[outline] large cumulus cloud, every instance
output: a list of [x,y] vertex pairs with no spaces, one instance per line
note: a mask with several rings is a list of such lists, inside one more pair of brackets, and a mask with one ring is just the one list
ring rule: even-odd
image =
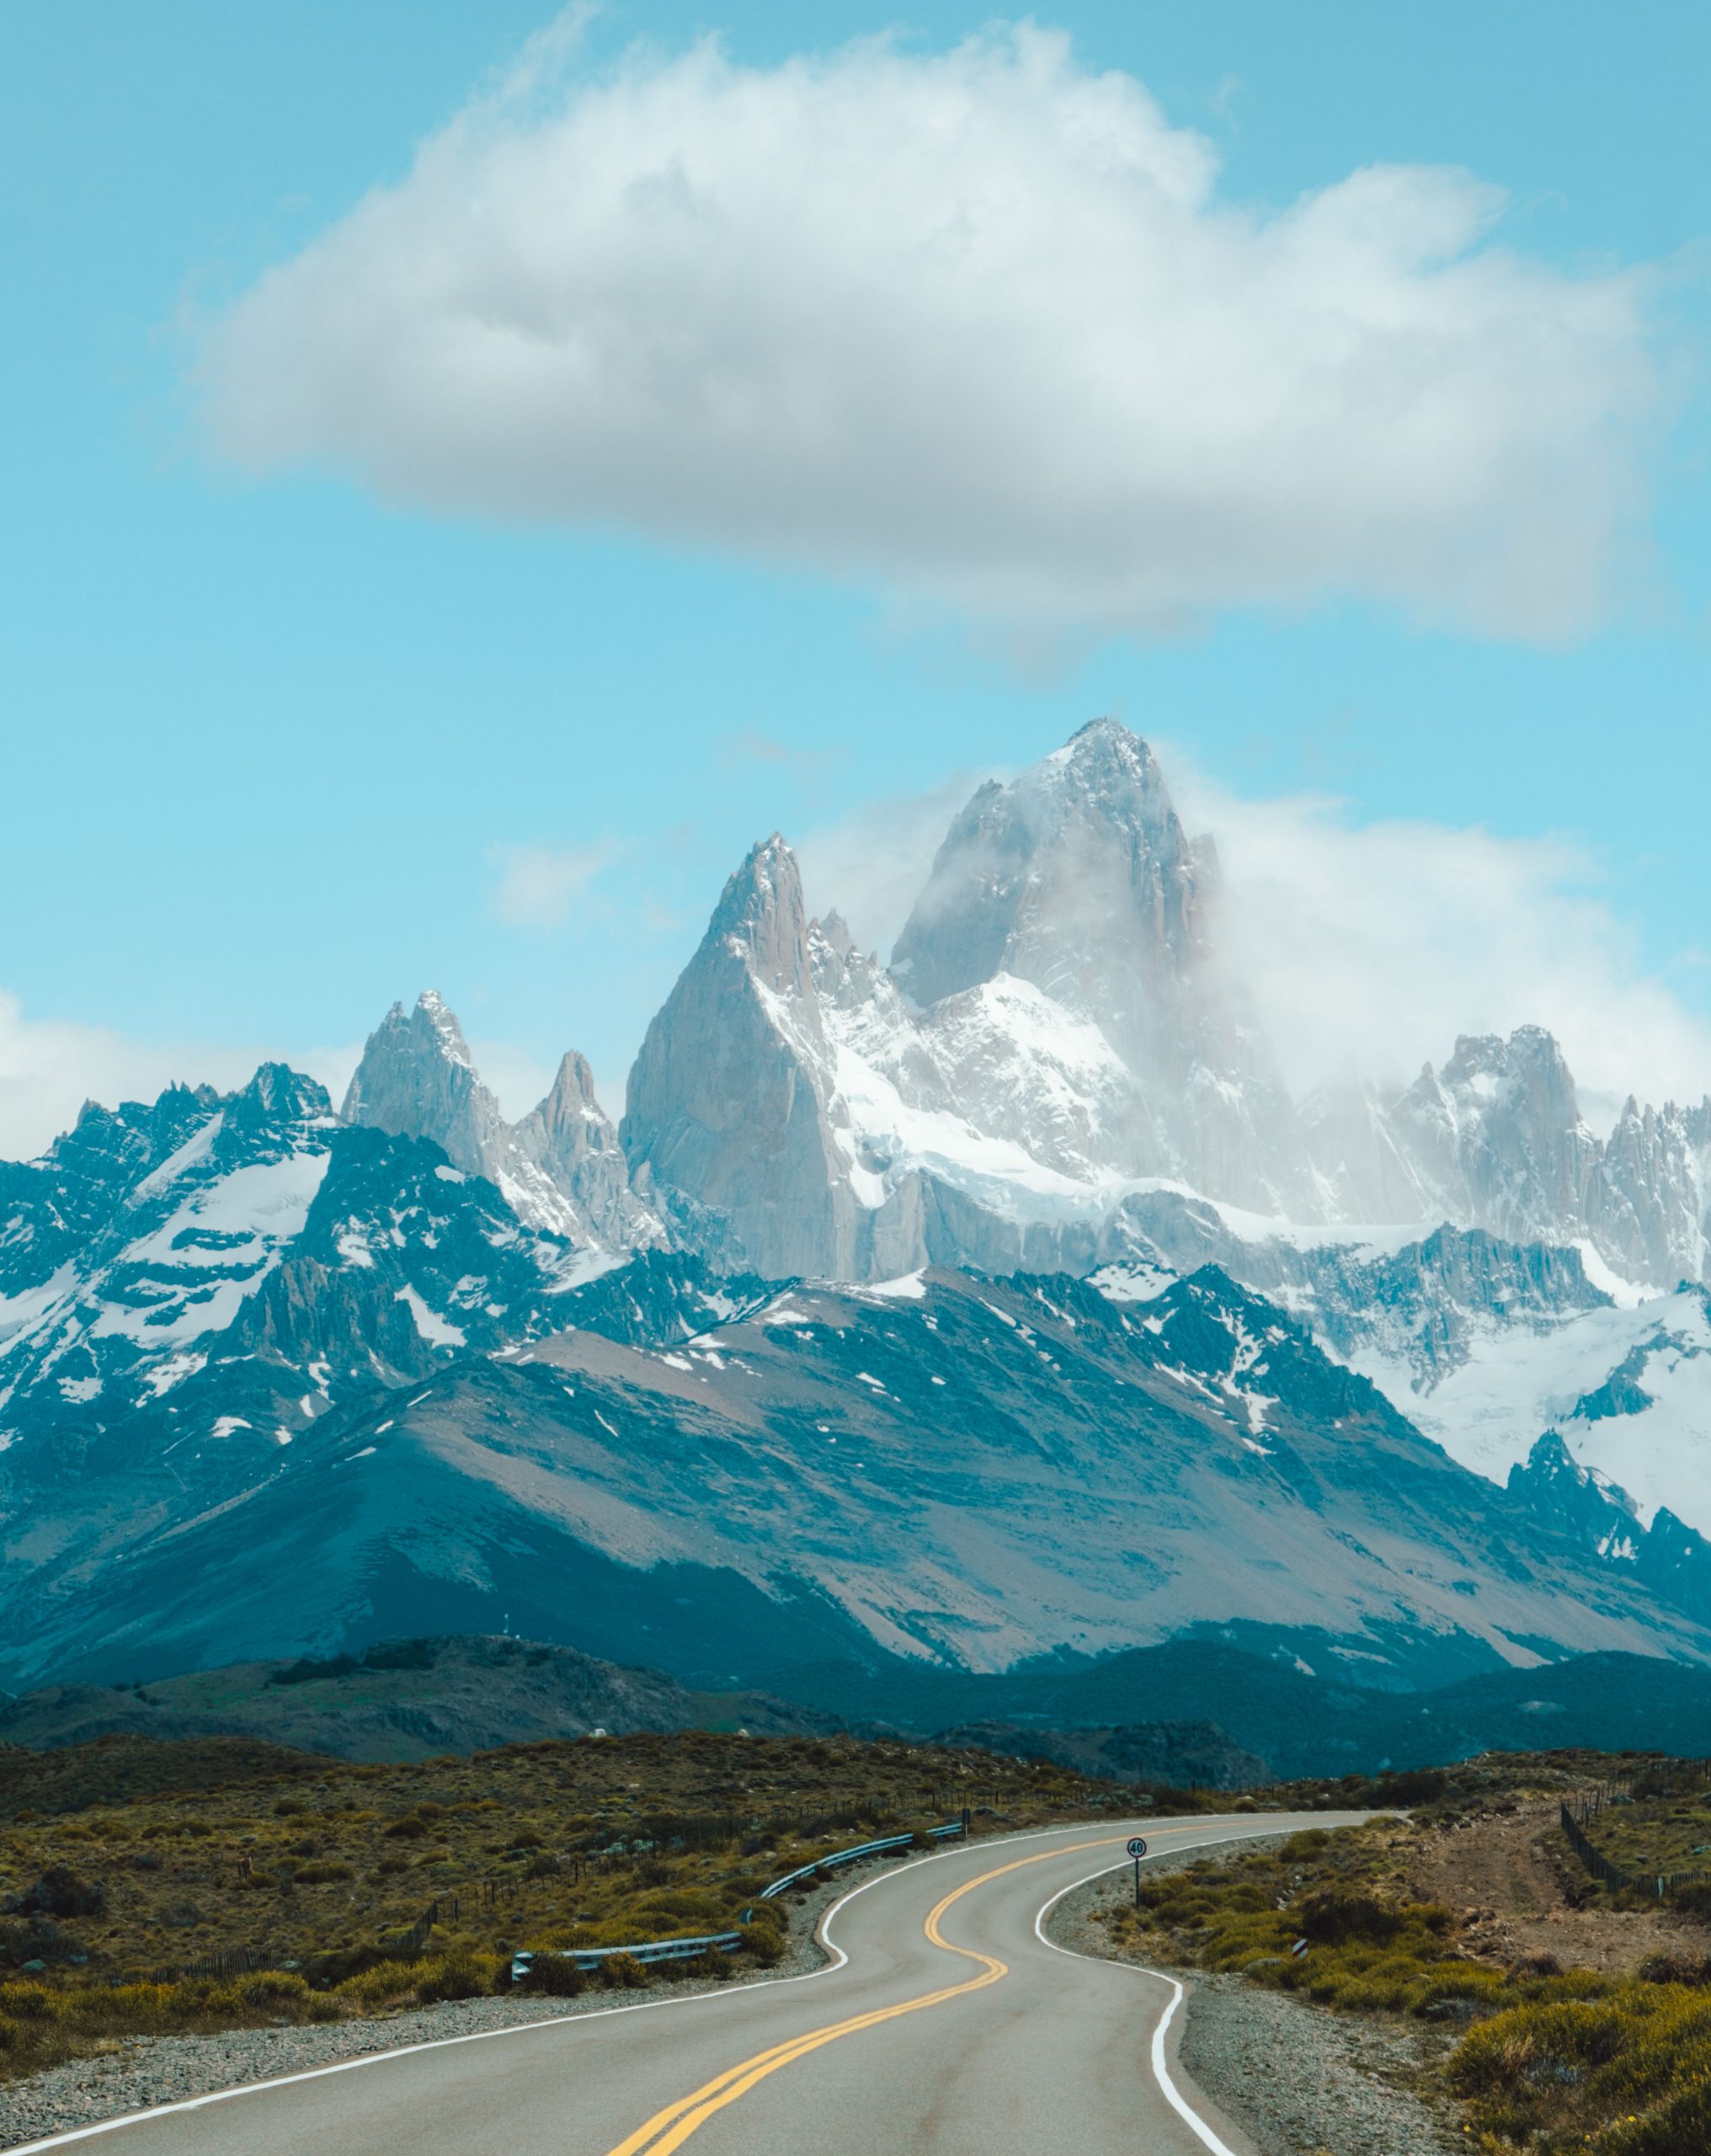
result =
[[1342,593],[1399,605],[1413,616],[1546,638],[1571,632],[1598,611],[1640,501],[1639,461],[1656,401],[1640,277],[1616,270],[1572,275],[1492,243],[1501,195],[1462,171],[1413,167],[1365,168],[1275,211],[1223,200],[1211,145],[1169,120],[1138,81],[1083,69],[1063,36],[1024,24],[922,57],[882,40],[758,70],[734,64],[716,41],[592,73],[530,68],[422,146],[411,168],[262,280],[210,328],[200,368],[215,439],[252,468],[316,463],[353,474],[387,499],[437,510],[616,527],[873,581],[897,595],[1030,627],[1149,627],[1229,604],[1296,604]]

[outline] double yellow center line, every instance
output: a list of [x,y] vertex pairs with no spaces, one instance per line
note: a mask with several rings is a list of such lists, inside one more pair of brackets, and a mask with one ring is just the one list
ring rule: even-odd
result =
[[945,1914],[963,1897],[994,1880],[1030,1865],[1083,1850],[1117,1846],[1114,1838],[1051,1849],[994,1868],[953,1889],[936,1903],[925,1920],[925,1933],[930,1943],[980,1965],[978,1972],[960,1983],[812,2031],[751,2057],[660,2111],[608,2153],[610,2156],[670,2156],[709,2118],[784,2066],[846,2036],[987,1988],[1009,1974],[1009,1967],[1003,1960],[945,1940],[940,1927]]

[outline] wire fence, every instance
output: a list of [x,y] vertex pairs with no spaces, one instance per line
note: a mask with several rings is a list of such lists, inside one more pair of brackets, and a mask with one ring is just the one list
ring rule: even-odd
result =
[[1705,1867],[1659,1872],[1632,1872],[1599,1849],[1586,1831],[1608,1806],[1633,1801],[1629,1785],[1606,1783],[1570,1801],[1559,1802],[1560,1821],[1565,1837],[1587,1873],[1619,1892],[1641,1892],[1661,1899],[1679,1888],[1703,1881],[1708,1876]]
[[224,1980],[263,1970],[276,1969],[280,1965],[274,1951],[264,1947],[237,1946],[217,1951],[191,1961],[158,1967],[146,1972],[142,1980],[165,1984],[187,1978],[203,1977]]
[[[502,1908],[509,1908],[520,1897],[527,1882],[518,1879],[495,1879],[461,1885],[456,1890],[439,1895],[410,1926],[381,1934],[381,1943],[390,1951],[420,1951],[436,1926],[491,1915]],[[558,1876],[569,1867],[564,1866],[548,1876]]]

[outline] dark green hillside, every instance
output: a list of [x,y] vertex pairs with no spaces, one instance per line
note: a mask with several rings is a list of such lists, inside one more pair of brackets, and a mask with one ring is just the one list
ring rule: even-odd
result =
[[657,1670],[621,1668],[558,1645],[479,1635],[379,1642],[361,1653],[249,1662],[125,1687],[78,1683],[40,1688],[0,1708],[0,1744],[60,1748],[121,1734],[158,1739],[199,1738],[237,1732],[353,1759],[403,1761],[543,1738],[741,1726],[758,1734],[835,1732],[838,1719],[748,1692],[698,1695]]

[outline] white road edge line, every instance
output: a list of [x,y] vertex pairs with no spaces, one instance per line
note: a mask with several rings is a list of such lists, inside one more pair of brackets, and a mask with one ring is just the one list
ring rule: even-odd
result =
[[[1132,1860],[1127,1858],[1101,1867],[1054,1892],[1037,1911],[1034,1928],[1040,1942],[1053,1951],[1070,1958],[1122,1969],[1168,1984],[1173,1993],[1153,2032],[1150,2053],[1152,2072],[1168,2102],[1213,2156],[1238,2156],[1181,2095],[1170,2074],[1166,2055],[1166,2032],[1185,1999],[1184,1988],[1178,1980],[1165,1972],[1143,1967],[1076,1952],[1047,1938],[1044,1927],[1047,1918],[1062,1899],[1093,1881],[1124,1869]],[[1187,1848],[1212,1847],[1223,1843],[1259,1838],[1267,1829],[1256,1829],[1186,1844]]]
[[1021,1841],[1085,1832],[1104,1822],[1085,1822],[1080,1826],[1036,1830],[942,1849],[919,1858],[902,1869],[878,1873],[833,1903],[818,1922],[816,1936],[836,1958],[825,1967],[792,1977],[754,1979],[721,1992],[547,2017],[530,2022],[416,2043],[156,2106],[13,2147],[0,2156],[33,2156],[179,2113],[414,2056],[418,2053],[637,2012],[711,2004],[744,1997],[760,1990],[815,1980],[835,1974],[850,1959],[829,1936],[832,1920],[848,1903],[874,1886],[910,1876],[919,1865],[966,1854],[972,1848],[991,1849]]

